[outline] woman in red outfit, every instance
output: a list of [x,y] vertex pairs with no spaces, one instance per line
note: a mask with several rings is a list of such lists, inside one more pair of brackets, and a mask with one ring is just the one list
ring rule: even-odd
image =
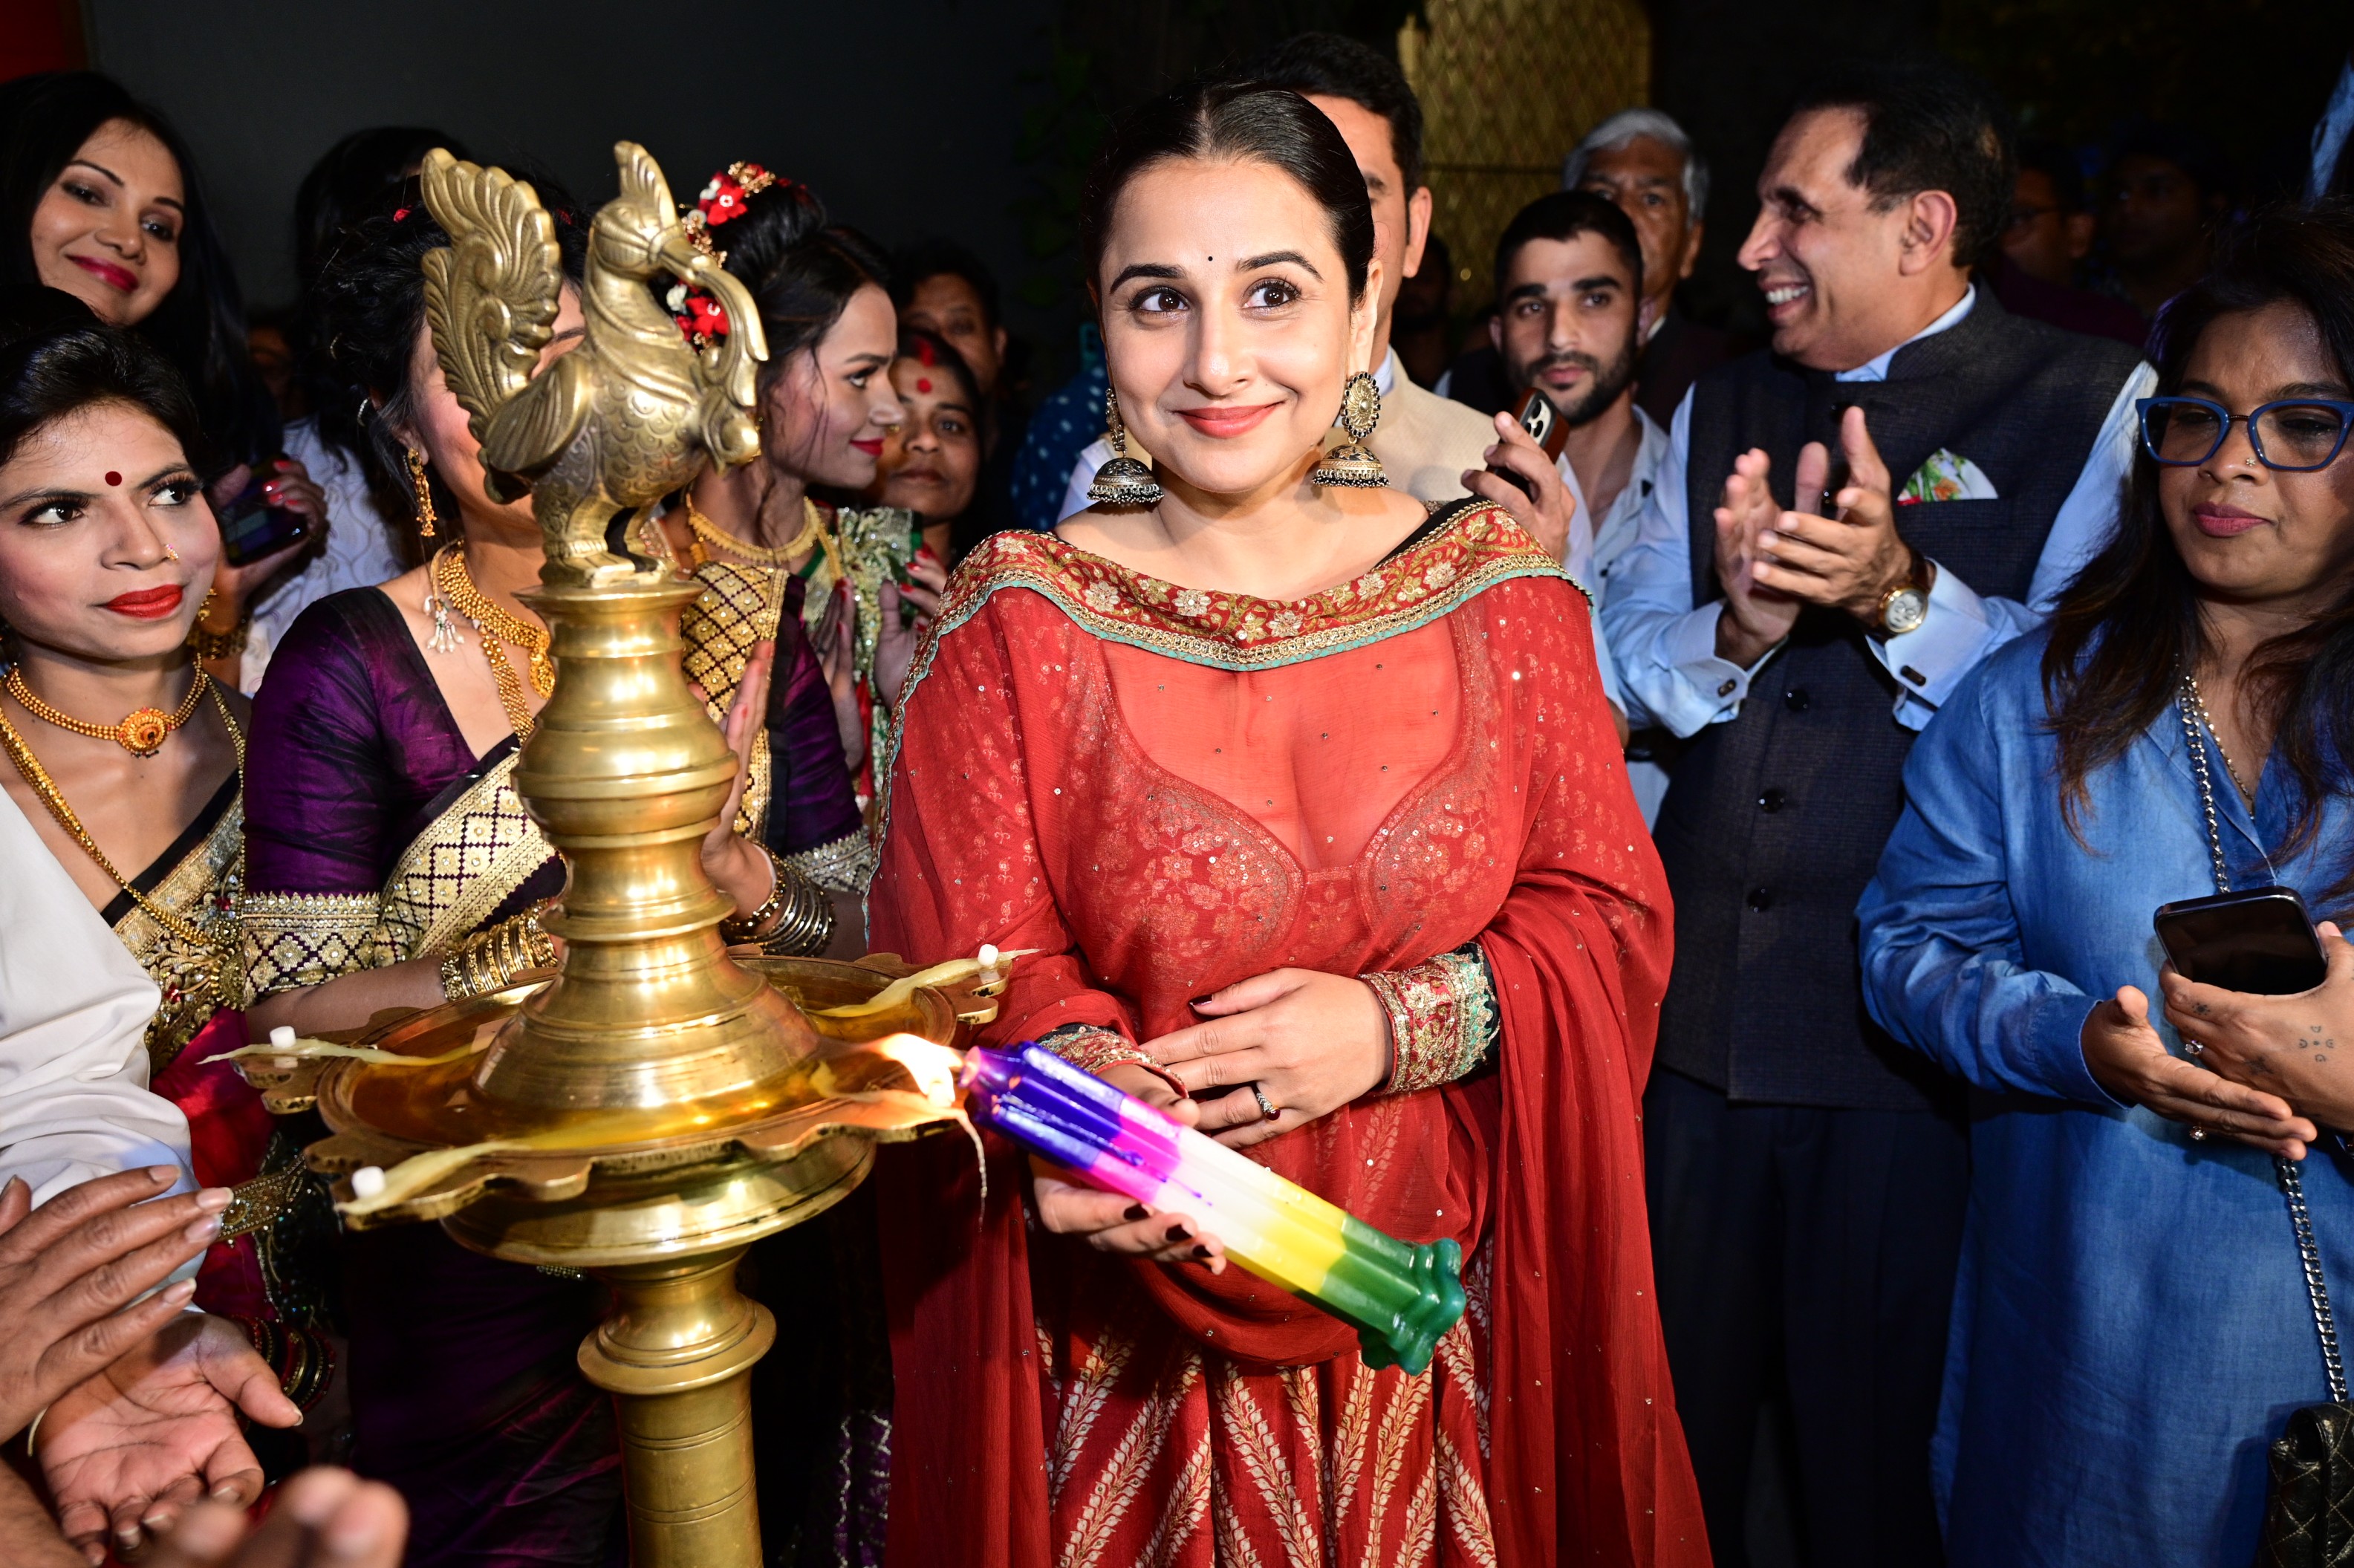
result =
[[1191,1215],[1148,1213],[994,1150],[987,1189],[944,1142],[886,1154],[881,1198],[897,1384],[889,1543],[895,1563],[1045,1564],[1704,1563],[1707,1554],[1653,1307],[1637,1113],[1670,958],[1671,915],[1597,687],[1585,601],[1504,511],[1470,500],[1435,511],[1365,482],[1367,459],[1323,450],[1336,408],[1363,404],[1378,279],[1363,181],[1330,121],[1292,93],[1234,84],[1184,90],[1141,110],[1113,135],[1089,180],[1082,233],[1119,414],[1157,460],[1130,506],[1097,505],[1047,535],[999,535],[961,566],[910,679],[873,899],[874,945],[926,963],[979,948],[1028,948],[983,1043],[1035,1039],[1400,1237],[1459,1241],[1473,1307],[1423,1376],[1368,1368],[1346,1327],[1225,1263]]

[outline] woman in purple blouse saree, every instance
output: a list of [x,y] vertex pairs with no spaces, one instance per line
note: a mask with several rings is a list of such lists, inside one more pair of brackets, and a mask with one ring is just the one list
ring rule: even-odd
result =
[[[565,868],[520,807],[511,772],[549,685],[545,631],[514,597],[537,581],[541,536],[527,505],[492,503],[466,418],[443,383],[423,322],[420,256],[446,239],[415,200],[348,230],[314,300],[341,367],[372,406],[365,460],[410,475],[429,561],[391,584],[330,596],[303,612],[275,653],[257,706],[249,766],[246,934],[256,1032],[283,1022],[311,1033],[365,1026],[376,1012],[494,991],[556,955],[537,916],[562,889]],[[590,1281],[466,1253],[433,1226],[347,1235],[345,1284],[358,1469],[398,1486],[413,1512],[410,1564],[593,1564],[612,1561],[620,1549],[619,1452],[609,1401],[578,1375],[573,1356],[600,1308]],[[737,904],[741,938],[792,952],[857,941],[859,922],[834,920],[826,895],[854,895],[864,841],[825,683],[778,588],[732,583],[688,613],[688,662],[745,762],[737,802],[704,846],[705,867]],[[554,352],[578,339],[580,316],[568,291]],[[551,200],[569,259],[578,256],[568,202]],[[784,912],[816,907],[830,916],[779,935]]]

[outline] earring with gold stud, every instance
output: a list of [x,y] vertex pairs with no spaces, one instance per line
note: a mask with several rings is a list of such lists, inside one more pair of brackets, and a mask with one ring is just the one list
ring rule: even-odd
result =
[[1115,455],[1098,469],[1087,493],[1091,502],[1107,505],[1127,507],[1156,505],[1165,495],[1150,467],[1128,454],[1126,429],[1119,412],[1116,391],[1108,387],[1106,397],[1108,436]]
[[1360,488],[1384,487],[1389,482],[1379,461],[1363,444],[1379,425],[1382,400],[1377,384],[1370,373],[1360,371],[1346,382],[1336,422],[1350,439],[1324,455],[1310,473],[1311,480],[1318,485]]

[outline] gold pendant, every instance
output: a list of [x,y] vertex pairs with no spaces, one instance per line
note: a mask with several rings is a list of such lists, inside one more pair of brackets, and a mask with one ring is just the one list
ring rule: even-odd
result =
[[135,711],[125,717],[118,727],[115,737],[119,744],[136,757],[146,758],[155,756],[173,727],[170,716],[154,707],[146,707]]

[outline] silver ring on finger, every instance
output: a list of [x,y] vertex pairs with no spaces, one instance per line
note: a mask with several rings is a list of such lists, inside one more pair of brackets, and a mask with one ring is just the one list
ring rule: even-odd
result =
[[2201,1055],[2205,1047],[2201,1042],[2185,1036],[2182,1042],[2185,1054],[2195,1059]]
[[1262,1087],[1255,1082],[1251,1086],[1251,1092],[1266,1121],[1271,1122],[1278,1118],[1281,1111],[1269,1099]]
[[2189,1137],[2192,1141],[2202,1142],[2209,1138],[2209,1129],[2203,1126],[2194,1125],[2189,1128]]

